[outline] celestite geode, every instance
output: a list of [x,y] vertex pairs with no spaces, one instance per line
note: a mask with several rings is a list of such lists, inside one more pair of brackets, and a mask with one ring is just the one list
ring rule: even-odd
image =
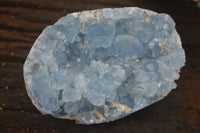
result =
[[75,119],[78,123],[87,124],[107,122],[122,118],[163,98],[174,88],[176,88],[175,80],[179,78],[179,73],[181,68],[185,62],[185,54],[182,48],[180,38],[175,28],[175,24],[172,18],[166,14],[159,14],[152,11],[134,7],[126,7],[128,8],[104,9],[80,12],[70,14],[60,19],[55,24],[45,28],[34,44],[24,64],[24,75],[27,92],[33,103],[43,114],[50,114],[54,117],[68,119]]

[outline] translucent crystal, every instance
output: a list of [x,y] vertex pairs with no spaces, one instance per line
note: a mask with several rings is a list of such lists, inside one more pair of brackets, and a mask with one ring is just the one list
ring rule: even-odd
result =
[[180,38],[175,29],[175,24],[172,18],[166,14],[160,14],[147,10],[134,7],[127,8],[105,9],[79,12],[70,14],[60,19],[55,24],[45,28],[34,44],[24,64],[24,75],[27,91],[34,105],[44,114],[49,114],[57,118],[74,119],[79,123],[86,124],[99,123],[112,121],[123,117],[147,106],[165,97],[172,89],[176,87],[174,80],[178,79],[180,70],[184,65],[185,61],[185,54],[182,48]]

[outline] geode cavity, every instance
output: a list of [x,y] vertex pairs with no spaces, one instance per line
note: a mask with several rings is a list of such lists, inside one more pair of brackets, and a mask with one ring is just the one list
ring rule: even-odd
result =
[[79,12],[70,14],[60,19],[55,24],[45,28],[34,44],[24,64],[24,76],[28,94],[35,106],[44,114],[50,114],[55,117],[69,119],[74,119],[79,123],[87,124],[107,122],[121,118],[129,114],[145,107],[165,97],[176,85],[174,81],[179,78],[180,68],[185,64],[185,54],[182,48],[180,38],[175,28],[175,24],[172,18],[166,14],[160,14],[147,10],[133,7],[127,8],[105,9]]

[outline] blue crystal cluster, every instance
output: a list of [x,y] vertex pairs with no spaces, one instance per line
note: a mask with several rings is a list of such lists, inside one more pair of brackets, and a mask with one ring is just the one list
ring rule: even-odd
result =
[[127,8],[105,9],[79,12],[70,14],[60,19],[55,24],[45,28],[34,44],[24,64],[24,75],[27,92],[33,103],[43,114],[50,114],[55,117],[59,118],[76,120],[78,123],[87,124],[99,123],[112,121],[123,117],[129,114],[145,107],[165,97],[172,89],[177,87],[174,80],[178,79],[180,70],[185,62],[185,54],[182,48],[180,38],[175,28],[175,24],[172,18],[166,14],[159,14],[152,11],[134,7]]

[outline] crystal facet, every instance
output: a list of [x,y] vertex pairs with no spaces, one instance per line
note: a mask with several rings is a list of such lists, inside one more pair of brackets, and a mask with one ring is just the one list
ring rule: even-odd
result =
[[24,75],[27,92],[33,103],[43,114],[50,114],[56,118],[73,119],[79,123],[88,124],[99,123],[112,121],[126,116],[155,102],[165,97],[172,89],[177,87],[174,80],[178,79],[180,70],[185,62],[185,54],[182,48],[180,38],[175,29],[175,24],[172,18],[166,14],[159,14],[152,11],[134,7],[127,8],[105,9],[79,12],[70,14],[60,19],[55,24],[45,28],[34,44],[24,64]]

